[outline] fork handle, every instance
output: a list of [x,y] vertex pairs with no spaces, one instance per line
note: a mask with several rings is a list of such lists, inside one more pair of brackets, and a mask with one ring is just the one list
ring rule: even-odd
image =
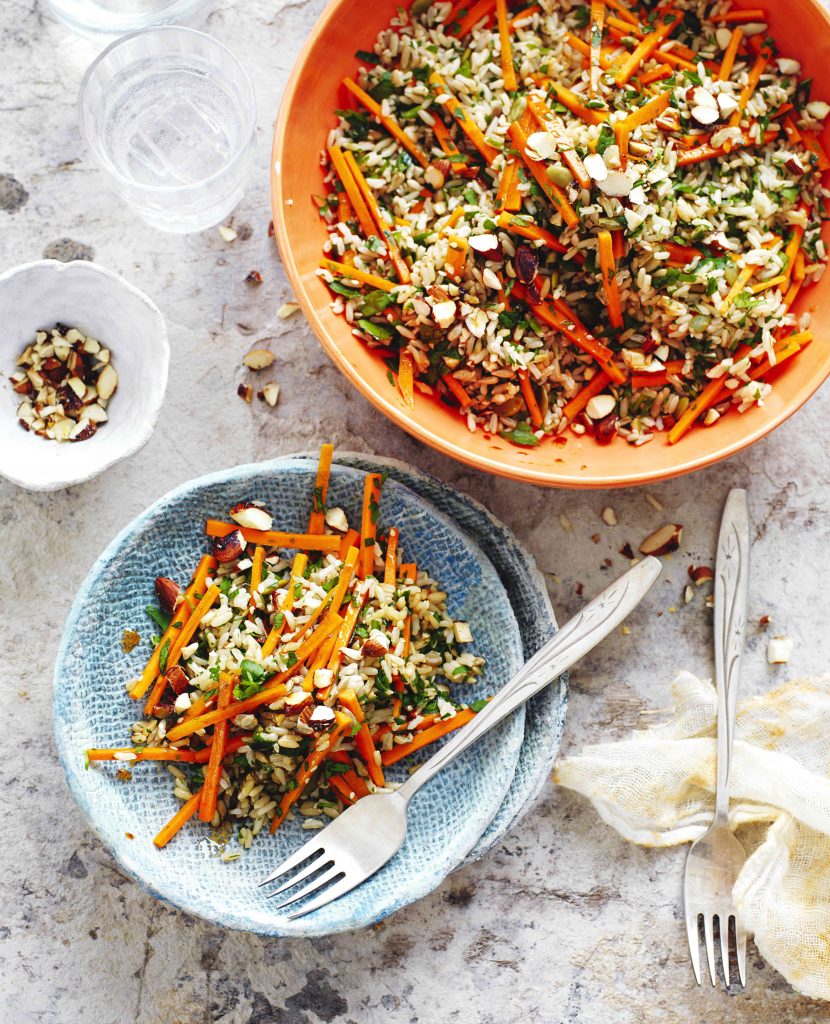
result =
[[750,531],[747,492],[741,489],[731,489],[726,502],[719,534],[714,589],[714,632],[715,670],[717,691],[716,788],[715,820],[728,821],[729,783],[737,698],[745,640],[748,594]]
[[487,704],[468,725],[456,732],[397,792],[407,800],[426,782],[527,700],[550,683],[591,650],[634,609],[659,576],[662,566],[656,558],[648,557],[624,574],[589,603],[547,642]]

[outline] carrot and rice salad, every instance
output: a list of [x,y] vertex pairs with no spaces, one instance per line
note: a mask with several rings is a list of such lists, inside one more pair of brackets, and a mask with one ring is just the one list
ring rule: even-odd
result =
[[138,762],[166,762],[182,807],[153,840],[161,848],[194,816],[217,830],[238,824],[238,844],[245,850],[266,825],[273,832],[298,811],[305,829],[315,829],[361,797],[394,785],[386,777],[387,768],[468,722],[484,702],[463,700],[463,685],[480,677],[484,660],[470,652],[470,625],[448,615],[447,596],[425,567],[404,561],[397,528],[380,523],[381,474],[366,475],[360,523],[349,525],[344,510],[326,506],[333,448],[324,444],[313,492],[312,512],[304,534],[277,529],[262,503],[243,501],[230,510],[230,521],[208,520],[204,527],[212,549],[199,561],[187,590],[165,576],[155,582],[160,607],[148,609],[163,631],[140,677],[129,684],[129,695],[143,705],[143,718],[132,726],[131,746],[86,751],[88,762],[116,761],[121,778],[128,778]]
[[729,3],[692,0],[639,5],[618,0],[547,0],[517,7],[504,0],[415,1],[408,10],[400,8],[369,51],[358,51],[359,68],[343,82],[343,104],[322,156],[328,193],[316,198],[328,232],[320,273],[353,331],[388,362],[390,379],[410,407],[419,393],[433,394],[465,415],[468,426],[528,446],[587,432],[604,444],[619,436],[638,446],[660,436],[675,444],[692,428],[765,403],[779,365],[802,354],[812,340],[808,313],[792,313],[798,293],[823,273],[827,255],[821,233],[828,161],[820,137],[830,106],[812,97],[798,61],[777,52],[763,9],[733,9]]

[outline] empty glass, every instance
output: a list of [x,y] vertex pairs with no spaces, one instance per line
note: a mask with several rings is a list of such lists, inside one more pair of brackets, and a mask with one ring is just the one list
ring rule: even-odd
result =
[[242,198],[255,136],[256,114],[253,87],[244,69],[227,48],[208,35],[183,27],[165,27],[136,32],[113,43],[90,66],[82,84],[79,100],[79,124],[84,137],[115,191],[146,220],[162,230],[180,233],[199,231],[223,220]]
[[75,29],[83,32],[124,33],[162,24],[191,22],[204,12],[213,0],[46,0],[47,7],[61,20]]

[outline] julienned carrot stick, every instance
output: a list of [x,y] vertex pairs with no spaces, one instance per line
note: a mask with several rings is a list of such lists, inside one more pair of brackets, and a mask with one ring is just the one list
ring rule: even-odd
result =
[[117,761],[127,767],[135,762],[144,761],[155,761],[189,763],[199,763],[206,762],[209,756],[210,748],[206,748],[202,751],[195,751],[187,749],[179,750],[173,747],[147,747],[143,748],[107,748],[89,749],[85,751],[87,761],[92,762]]
[[460,174],[466,167],[466,162],[440,117],[434,116],[432,128],[440,147],[446,156],[452,158],[451,162],[455,173]]
[[447,254],[445,262],[450,276],[457,281],[461,279],[466,262],[468,247],[468,242],[466,238],[454,235],[450,235],[448,241]]
[[589,95],[595,96],[598,89],[601,70],[601,54],[603,31],[606,9],[605,0],[591,0],[589,19],[590,54],[589,79]]
[[454,717],[444,720],[422,731],[409,743],[397,745],[382,753],[381,759],[384,766],[393,765],[403,758],[455,730],[465,725],[475,717],[475,713],[469,708],[456,713]]
[[395,583],[397,571],[397,555],[399,539],[399,531],[395,526],[389,529],[385,559],[384,576],[384,584],[391,585]]
[[343,152],[339,146],[331,145],[328,150],[332,164],[348,196],[364,235],[368,238],[374,234],[374,224],[368,209],[353,179]]
[[220,722],[257,709],[264,704],[272,704],[284,697],[288,691],[284,683],[299,670],[300,661],[273,679],[263,690],[247,699],[233,702],[225,709],[217,709],[198,717],[180,722],[167,734],[172,743],[188,736],[199,730],[214,726]]
[[722,23],[742,23],[765,22],[767,18],[766,10],[760,9],[747,9],[730,11],[716,17],[712,20]]
[[250,587],[249,591],[250,595],[249,606],[249,618],[254,614],[257,609],[256,596],[263,577],[263,568],[265,549],[261,546],[256,546],[252,559]]
[[350,689],[343,689],[338,694],[337,698],[342,706],[354,716],[355,721],[360,727],[354,738],[357,749],[366,764],[367,770],[370,778],[375,785],[381,787],[385,787],[385,780],[381,765],[377,763],[375,747],[361,706],[354,691]]
[[590,399],[605,390],[611,382],[610,376],[604,371],[596,374],[562,409],[563,418],[570,423],[585,409]]
[[285,596],[277,612],[274,623],[262,647],[262,659],[268,657],[275,649],[278,641],[286,625],[286,612],[290,610],[295,602],[295,587],[304,575],[308,561],[307,554],[298,552],[295,556],[290,573]]
[[507,0],[496,0],[496,9],[498,28],[500,40],[500,57],[503,81],[505,91],[512,92],[519,88],[513,61],[510,28],[508,20]]
[[719,71],[717,77],[721,81],[728,81],[731,75],[734,65],[736,57],[740,49],[744,34],[742,29],[738,27],[733,30],[730,40],[724,53]]
[[775,346],[776,363],[771,363],[768,356],[763,358],[760,363],[749,371],[748,376],[753,380],[760,380],[788,359],[797,354],[813,340],[812,332],[806,331],[791,336]]
[[659,94],[626,116],[625,121],[630,130],[645,124],[658,117],[665,111],[669,104],[672,94],[672,90],[668,90]]
[[[298,633],[292,639],[292,643],[300,639],[311,626],[324,608],[329,608],[338,613],[343,602],[357,563],[359,553],[357,547],[350,547],[346,555],[337,584],[328,599],[322,603]],[[329,641],[325,641],[317,650],[315,657],[303,682],[303,687],[308,693],[314,689],[316,669],[324,667],[330,654]],[[330,639],[332,646],[336,641],[336,636],[332,635]]]
[[340,541],[338,537],[331,535],[317,535],[276,531],[264,531],[240,527],[235,523],[227,523],[219,520],[207,519],[205,526],[205,534],[210,537],[224,537],[238,529],[247,543],[259,544],[266,547],[298,549],[314,551],[333,552],[338,549]]
[[613,129],[616,143],[619,153],[620,165],[623,170],[627,169],[629,151],[629,147],[631,130],[626,119],[622,119],[614,124]]
[[[210,823],[216,812],[216,807],[222,774],[222,766],[229,729],[229,721],[222,721],[215,726],[208,764],[204,774],[204,779],[198,813],[200,820]],[[217,705],[219,709],[226,709],[231,700],[233,687],[233,677],[229,674],[223,673],[220,679]]]
[[272,820],[270,830],[273,834],[284,820],[293,804],[301,797],[306,784],[353,723],[350,717],[339,711],[335,711],[335,725],[330,733],[319,738],[315,747],[303,761],[294,779],[295,787],[284,794]]
[[[538,97],[530,96],[528,100],[528,110],[541,127],[553,135],[562,158],[573,174],[580,186],[584,188],[590,188],[592,183],[591,179],[575,147],[567,134],[562,120]],[[529,127],[520,121],[520,125],[526,133]]]
[[563,245],[553,233],[533,223],[527,223],[522,219],[506,212],[499,215],[497,222],[499,226],[513,233],[529,239],[542,241],[551,250],[562,253],[567,252],[567,247]]
[[[591,52],[591,48],[588,43],[569,32],[565,38],[568,45],[582,54],[585,62],[585,66],[590,66]],[[616,61],[608,47],[604,46],[600,50],[600,65],[602,69],[609,70],[616,67]]]
[[521,392],[526,404],[530,418],[531,424],[534,430],[540,429],[543,424],[543,417],[530,380],[528,372],[525,368],[518,371]]
[[509,26],[512,32],[522,23],[537,13],[542,13],[542,9],[538,4],[534,4],[521,10],[510,19]]
[[637,17],[618,0],[606,0],[607,7],[617,12],[620,18],[621,18],[633,26],[638,27],[639,23]]
[[678,267],[684,267],[688,265],[696,259],[704,255],[702,251],[694,247],[680,245],[676,243],[664,243],[662,246],[669,254],[668,264]]
[[190,642],[204,615],[219,596],[220,591],[218,586],[212,586],[200,600],[186,620],[177,631],[168,648],[164,666],[159,663],[159,673],[154,685],[145,701],[144,712],[147,717],[154,714],[156,706],[159,702],[167,685],[166,672],[177,664],[183,647]]
[[742,119],[748,103],[754,92],[766,68],[770,58],[770,52],[763,48],[750,70],[747,81],[738,98],[738,106],[731,116],[728,124],[733,127],[740,125]]
[[679,13],[669,19],[661,22],[654,30],[643,38],[634,50],[622,63],[615,76],[616,85],[623,85],[627,83],[641,65],[651,57],[663,41],[670,35],[682,18]]
[[495,0],[478,0],[470,5],[468,11],[459,22],[457,31],[450,33],[460,38],[466,35],[484,18],[490,16],[495,5]]
[[446,374],[441,378],[449,391],[458,402],[462,409],[465,410],[472,404],[473,400],[467,393],[459,381],[451,374]]
[[765,280],[751,286],[749,290],[754,294],[758,294],[764,291],[778,287],[785,291],[788,280],[787,274],[781,274]]
[[233,702],[225,709],[217,709],[199,717],[180,722],[168,732],[168,738],[172,743],[197,731],[255,709],[265,704],[271,704],[285,696],[286,690],[285,684],[304,664],[323,642],[339,628],[343,620],[334,612],[330,612],[314,632],[295,653],[297,661],[283,672],[271,678],[262,690],[248,698]]
[[613,361],[613,352],[589,332],[562,300],[556,300],[552,308],[548,302],[532,306],[534,315],[547,324],[557,329],[581,349],[592,356],[606,373],[617,383],[624,383],[626,376]]
[[507,209],[507,201],[511,193],[513,178],[517,171],[517,162],[515,158],[511,157],[506,160],[505,166],[501,174],[495,202],[496,210],[501,212]]
[[[116,761],[127,767],[136,762],[153,761],[204,764],[208,762],[212,746],[207,746],[200,750],[180,749],[168,745],[168,747],[140,747],[88,749],[85,753],[89,763]],[[234,753],[253,738],[249,735],[243,735],[232,738],[226,745],[226,754]]]
[[342,536],[340,547],[338,551],[338,556],[341,560],[345,559],[348,552],[351,547],[359,547],[359,533],[355,530],[351,528]]
[[817,167],[822,173],[830,167],[830,159],[824,148],[818,135],[813,131],[801,130],[801,140],[803,147],[816,158]]
[[[686,434],[700,415],[717,403],[726,388],[727,375],[709,381],[709,382],[691,403],[668,434],[668,444],[675,444]],[[736,363],[749,354],[751,350],[750,346],[744,345],[736,353],[733,358]]]
[[488,165],[492,163],[499,151],[487,143],[481,130],[473,119],[471,114],[453,95],[442,78],[435,72],[431,72],[429,80],[430,84],[437,93],[436,99],[454,119],[472,144],[484,158]]
[[656,68],[637,77],[640,84],[644,86],[663,79],[670,77],[674,74],[673,68],[666,64],[662,64]]
[[569,202],[563,190],[547,177],[543,163],[529,158],[526,151],[528,143],[526,134],[518,122],[512,122],[508,129],[508,135],[518,152],[527,169],[531,173],[546,196],[562,217],[563,221],[569,226],[576,226],[579,222],[579,217]]
[[158,675],[161,654],[165,647],[168,652],[179,630],[191,613],[198,599],[196,595],[202,593],[208,573],[218,565],[212,556],[206,555],[201,558],[190,584],[176,609],[169,625],[152,654],[140,677],[128,692],[132,699],[141,699]]
[[312,511],[310,515],[307,532],[312,535],[320,534],[324,532],[327,494],[333,455],[333,445],[324,443],[321,447],[312,500]]
[[361,541],[359,565],[361,578],[365,579],[372,574],[374,563],[374,553],[378,519],[381,481],[381,474],[367,474],[364,483],[364,489],[361,524]]
[[[805,232],[805,227],[800,224],[795,224],[791,235],[785,249],[785,256],[784,273],[787,280],[787,287],[793,272],[798,253],[800,252]],[[797,205],[797,210],[807,215],[809,210],[803,201]]]
[[598,233],[598,250],[603,284],[610,322],[613,328],[619,328],[623,326],[623,316],[616,276],[616,267],[613,252],[613,243],[611,232],[607,230],[603,230]]
[[552,79],[544,76],[534,76],[534,80],[550,89],[559,102],[582,120],[589,124],[602,124],[610,118],[610,112],[601,110],[595,110],[586,106],[576,94]]
[[338,795],[345,805],[351,806],[356,800],[360,798],[354,789],[347,782],[345,776],[350,773],[344,773],[331,776],[328,780],[329,785]]
[[375,197],[352,152],[347,150],[343,155],[356,185],[368,209],[375,226],[375,233],[385,243],[391,261],[401,284],[408,284],[412,281],[409,269],[397,243],[389,232],[390,225],[381,210]]
[[353,634],[367,597],[367,592],[364,587],[358,594],[357,598],[350,603],[338,633],[335,639],[335,643],[326,665],[329,670],[336,672],[342,659],[342,649],[349,646]]
[[201,797],[201,789],[186,801],[176,813],[154,838],[153,843],[158,848],[163,848],[194,815],[198,809]]
[[414,142],[407,135],[394,118],[383,113],[381,106],[355,82],[349,77],[345,77],[342,83],[355,98],[378,119],[383,126],[414,158],[423,167],[427,167],[430,161],[426,153]]
[[213,585],[208,589],[178,633],[176,638],[170,649],[167,660],[167,669],[177,664],[184,646],[188,645],[200,624],[201,620],[217,599],[221,591],[217,585]]
[[386,279],[359,268],[327,259],[323,259],[320,264],[321,268],[328,271],[336,276],[347,279],[353,279],[369,285],[374,288],[386,291],[391,291],[398,287],[398,283]]
[[668,382],[668,378],[681,373],[686,361],[684,359],[670,361],[664,364],[664,368],[662,371],[637,373],[633,373],[631,377],[631,383],[632,389],[636,390],[644,388],[665,386]]
[[[400,566],[400,583],[405,591],[408,584],[417,585],[417,565],[414,563],[405,563]],[[402,658],[406,659],[409,655],[411,647],[411,634],[412,616],[410,612],[404,621],[403,632],[404,645]]]
[[[726,146],[714,147],[707,143],[703,145],[678,152],[677,167],[683,167],[707,161],[727,154]],[[744,131],[740,140],[732,141],[729,152],[743,148],[749,148],[767,143],[775,139],[779,132],[778,124],[770,127],[765,131],[762,142],[757,143],[748,130]]]

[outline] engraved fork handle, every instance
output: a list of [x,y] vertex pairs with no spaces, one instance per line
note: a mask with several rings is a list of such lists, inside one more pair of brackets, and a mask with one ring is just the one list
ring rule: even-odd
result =
[[717,697],[717,759],[715,821],[726,822],[728,818],[730,770],[738,688],[744,650],[748,593],[749,563],[749,518],[746,490],[732,489],[728,495],[722,519],[718,542],[714,591],[714,638]]
[[551,682],[592,649],[621,622],[636,607],[660,574],[662,567],[657,558],[649,557],[624,574],[589,603],[545,644],[466,726],[458,730],[397,792],[407,800],[439,771],[532,696]]

